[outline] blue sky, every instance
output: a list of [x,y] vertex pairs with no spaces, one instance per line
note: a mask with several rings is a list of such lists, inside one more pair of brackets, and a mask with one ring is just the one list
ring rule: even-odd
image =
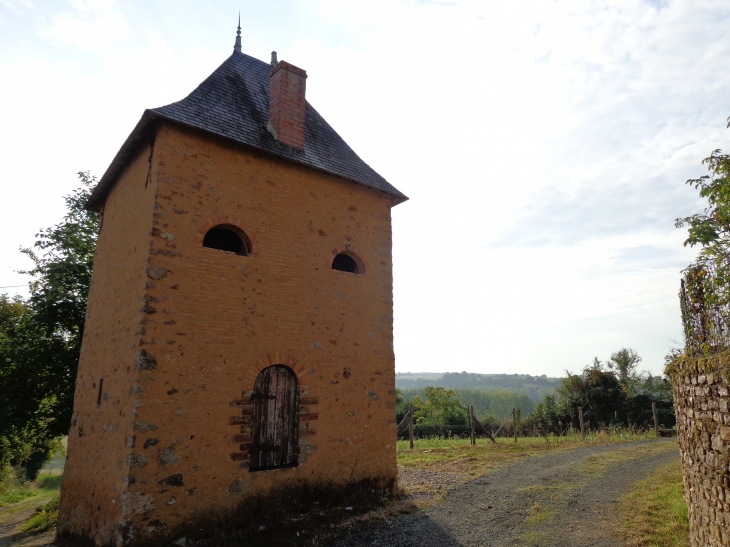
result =
[[394,209],[395,343],[397,371],[515,372],[558,375],[566,369],[575,371],[623,346],[636,348],[648,369],[659,374],[667,348],[682,343],[677,300],[679,273],[697,251],[682,248],[683,233],[673,228],[674,218],[699,211],[702,206],[684,180],[705,173],[699,162],[715,148],[729,149],[730,75],[729,3],[716,1],[528,1],[514,2],[397,0],[220,1],[0,0],[0,182],[0,286],[21,285],[27,280],[16,272],[29,265],[17,248],[32,244],[36,231],[57,222],[63,212],[62,196],[77,186],[75,172],[86,169],[100,176],[144,110],[183,98],[231,53],[239,9],[241,13],[243,52],[268,61],[270,52],[308,71],[307,98],[363,159],[412,199]]

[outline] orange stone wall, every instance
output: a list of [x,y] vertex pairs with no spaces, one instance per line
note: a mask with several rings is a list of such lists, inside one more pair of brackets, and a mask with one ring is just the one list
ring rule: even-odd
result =
[[[362,479],[395,480],[394,372],[390,198],[382,192],[177,126],[162,125],[156,135],[152,163],[148,164],[149,149],[143,149],[118,182],[107,201],[95,264],[73,424],[69,440],[69,460],[64,477],[59,532],[93,537],[98,544],[165,544],[188,522],[220,514],[245,502],[247,496],[271,492],[282,485],[305,481],[338,485]],[[250,394],[259,371],[272,364],[289,365],[300,382],[300,463],[299,467],[249,473],[247,443],[250,439]],[[252,241],[250,257],[202,247],[203,236],[210,227],[224,223],[240,227]],[[342,250],[357,253],[366,271],[361,275],[331,270],[332,258]],[[97,409],[93,382],[103,372],[107,397]]]
[[[131,161],[107,199],[97,244],[76,386],[74,411],[68,445],[68,457],[62,481],[62,496],[59,517],[59,532],[89,535],[99,543],[108,543],[121,519],[120,513],[126,486],[124,481],[129,451],[124,442],[132,433],[133,408],[130,392],[136,381],[136,375],[129,369],[137,354],[138,332],[145,293],[145,270],[148,258],[155,189],[145,183],[150,168],[148,147],[144,147]],[[99,406],[99,385],[103,378],[103,387]]]

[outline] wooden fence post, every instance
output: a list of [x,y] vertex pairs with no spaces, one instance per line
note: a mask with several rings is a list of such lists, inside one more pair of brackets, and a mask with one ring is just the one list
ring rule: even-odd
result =
[[412,402],[410,405],[409,433],[410,449],[414,449],[414,443],[413,420],[414,406]]
[[513,407],[512,413],[513,417],[514,433],[514,442],[517,443],[518,432],[517,431],[517,421],[516,408]]
[[475,429],[474,416],[474,407],[470,405],[469,409],[470,425],[471,440],[471,444],[472,446],[476,445]]
[[585,429],[584,422],[583,409],[582,407],[578,407],[581,435],[584,440],[585,438]]
[[655,430],[655,434],[658,436],[659,425],[656,402],[652,402],[652,408],[654,423]]

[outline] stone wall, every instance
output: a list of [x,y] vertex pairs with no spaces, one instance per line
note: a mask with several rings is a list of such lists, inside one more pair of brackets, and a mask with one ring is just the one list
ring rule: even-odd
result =
[[689,508],[690,540],[692,547],[730,546],[730,475],[728,466],[730,462],[730,413],[728,409],[730,386],[730,351],[709,357],[689,358],[677,361],[670,366],[669,372],[673,380],[679,444],[681,452],[685,493]]

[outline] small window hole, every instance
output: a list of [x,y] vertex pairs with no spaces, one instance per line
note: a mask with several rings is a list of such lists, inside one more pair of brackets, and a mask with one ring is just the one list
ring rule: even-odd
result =
[[249,239],[242,231],[233,225],[224,224],[215,226],[207,231],[202,242],[204,247],[211,248],[233,253],[244,256],[250,255],[251,245]]
[[362,273],[362,269],[360,265],[353,256],[345,253],[340,253],[335,256],[332,265],[332,269],[351,273],[360,274]]
[[103,390],[103,383],[104,381],[102,377],[99,382],[98,394],[97,401],[97,407],[101,405]]

